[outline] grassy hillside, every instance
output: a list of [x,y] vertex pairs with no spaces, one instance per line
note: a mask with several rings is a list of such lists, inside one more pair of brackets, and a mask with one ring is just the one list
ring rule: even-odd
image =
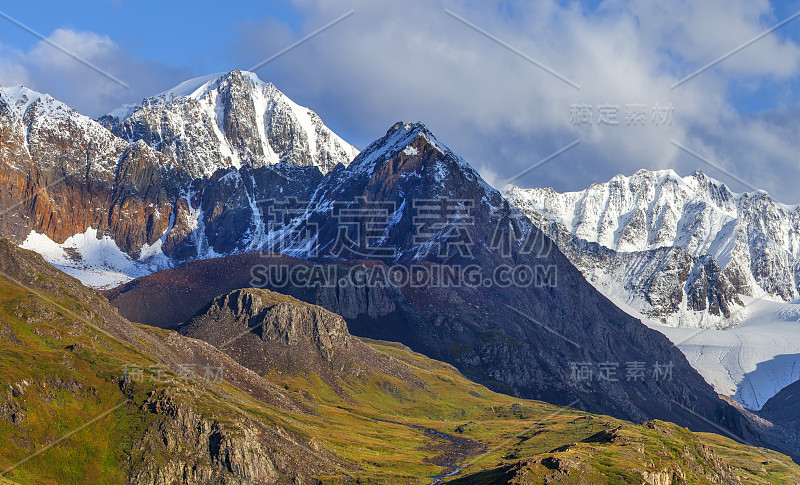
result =
[[[316,407],[324,417],[338,416],[326,429],[325,442],[347,459],[362,464],[363,470],[352,475],[365,483],[429,483],[413,477],[441,473],[441,468],[419,465],[437,455],[419,440],[419,431],[395,425],[376,430],[375,425],[359,417],[368,416],[431,428],[479,443],[482,447],[457,462],[465,469],[458,475],[444,480],[456,483],[505,483],[502,478],[510,468],[528,469],[525,474],[518,473],[510,483],[639,483],[660,478],[670,476],[675,483],[800,483],[800,468],[783,455],[767,450],[745,446],[719,435],[694,433],[670,423],[654,421],[639,425],[534,401],[520,400],[494,393],[461,377],[448,365],[432,360],[393,343],[371,342],[372,347],[407,363],[426,384],[426,390],[412,390],[388,381],[353,384],[353,402],[344,404],[335,399],[324,403],[325,393]],[[298,392],[314,388],[306,381],[294,381]],[[377,389],[393,389],[390,394]]]
[[[335,385],[315,374],[296,375],[272,368],[259,377],[210,346],[166,330],[146,327],[121,320],[102,298],[46,264],[37,256],[0,242],[0,484],[127,483],[315,483],[424,483],[458,465],[463,471],[446,479],[461,483],[541,483],[546,478],[555,483],[640,483],[669,475],[675,483],[743,483],[795,483],[800,481],[800,468],[783,455],[745,446],[716,435],[694,434],[671,424],[655,422],[638,425],[574,410],[497,394],[460,376],[451,366],[427,358],[397,344],[371,341],[367,343],[402,373],[343,373]],[[203,378],[201,367],[211,364],[225,369],[221,381]],[[177,374],[177,364],[192,364],[195,373],[191,378]]]

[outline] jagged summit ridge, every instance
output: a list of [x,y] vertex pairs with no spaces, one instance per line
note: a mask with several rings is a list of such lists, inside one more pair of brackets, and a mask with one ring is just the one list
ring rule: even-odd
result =
[[417,149],[410,146],[417,138],[422,138],[439,152],[444,153],[447,148],[442,149],[435,137],[422,122],[406,123],[399,121],[392,126],[383,137],[371,143],[353,165],[352,170],[356,173],[372,173],[379,164],[395,155],[401,151],[411,154]]
[[99,120],[115,134],[131,142],[143,140],[154,148],[173,157],[194,176],[209,176],[220,168],[250,166],[255,168],[283,162],[301,166],[316,166],[325,174],[338,163],[347,165],[359,152],[330,130],[314,112],[293,102],[272,84],[261,81],[254,73],[235,70],[228,73],[215,74],[186,81],[173,88],[144,100],[137,105],[128,105],[113,111]]
[[[384,136],[370,144],[353,162],[347,171],[348,176],[359,178],[365,175],[374,176],[386,162],[400,157],[401,162],[394,170],[405,171],[407,178],[412,172],[421,175],[419,171],[432,170],[432,181],[443,188],[456,172],[470,181],[478,183],[482,192],[500,194],[497,190],[487,184],[476,170],[467,162],[439,140],[423,122],[408,122],[398,121],[388,130]],[[406,165],[407,160],[415,160],[419,162]]]
[[28,111],[37,107],[52,115],[63,113],[68,114],[75,113],[73,109],[58,101],[48,94],[40,93],[20,85],[17,86],[5,87],[0,86],[0,108],[9,115],[17,119],[22,119]]
[[174,102],[180,102],[186,99],[201,100],[215,90],[220,88],[223,83],[233,76],[241,75],[242,78],[247,78],[255,85],[274,89],[274,84],[261,81],[253,72],[235,70],[228,72],[221,72],[190,79],[160,93],[145,98],[139,103],[127,104],[111,111],[107,115],[121,120],[130,116],[139,108],[143,106],[165,105]]
[[742,235],[759,231],[797,257],[800,252],[800,237],[795,230],[800,219],[800,206],[790,206],[773,201],[765,191],[735,194],[724,184],[699,171],[681,179],[673,170],[655,171],[641,170],[630,177],[618,175],[605,184],[595,184],[580,192],[557,193],[552,189],[521,189],[510,185],[502,190],[522,205],[562,224],[576,236],[614,250],[628,252],[678,246],[690,251],[693,256],[712,255],[725,267],[730,260],[736,240]]
[[[84,171],[107,171],[113,169],[127,144],[123,141],[117,139],[95,121],[49,95],[20,85],[9,87],[0,87],[0,126],[7,123],[8,129],[1,137],[23,146],[11,148],[7,146],[7,150],[21,149],[17,154],[4,157],[11,166],[20,167],[31,157],[43,159],[44,164],[53,165],[80,165]],[[78,160],[72,158],[69,145],[80,146],[83,152]],[[62,152],[61,157],[48,153],[48,144],[60,145]]]

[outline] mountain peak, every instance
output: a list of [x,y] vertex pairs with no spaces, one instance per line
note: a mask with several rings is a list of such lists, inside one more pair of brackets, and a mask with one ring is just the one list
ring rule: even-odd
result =
[[753,189],[747,192],[738,193],[732,192],[726,184],[710,176],[699,170],[695,170],[692,174],[684,179],[688,184],[691,179],[698,184],[697,191],[703,193],[708,192],[725,194],[726,198],[743,199],[757,199],[766,200],[788,212],[794,211],[800,209],[800,205],[783,204],[776,200],[764,189]]
[[448,154],[452,153],[447,147],[440,143],[423,122],[407,123],[399,121],[388,130],[384,136],[371,144],[354,160],[351,168],[356,173],[372,173],[383,162],[392,158],[402,152],[410,156],[418,153],[420,143],[416,141],[422,139],[421,144],[427,145],[442,154]]
[[423,122],[419,121],[415,122],[408,122],[398,121],[387,131],[387,135],[399,132],[413,133],[418,135],[424,133],[432,137],[433,135]]
[[166,91],[145,99],[137,105],[127,105],[113,111],[101,120],[114,134],[131,142],[142,138],[156,150],[171,153],[194,177],[209,176],[221,168],[249,166],[254,168],[283,162],[301,166],[316,166],[325,174],[339,163],[347,165],[359,152],[330,130],[315,112],[294,102],[271,83],[260,80],[256,74],[246,71],[234,70],[188,80]]
[[177,101],[188,99],[199,101],[226,84],[235,84],[248,82],[253,89],[260,88],[268,92],[275,91],[284,96],[272,83],[262,81],[255,73],[236,69],[228,72],[220,72],[189,79],[155,95],[146,98],[139,103],[127,104],[109,112],[107,116],[123,120],[128,117],[141,107],[161,104],[165,105]]
[[76,113],[74,110],[65,104],[55,99],[49,94],[39,92],[20,85],[8,87],[0,87],[0,110],[7,111],[9,115],[20,120],[30,108],[35,108],[40,109],[50,114],[61,114]]
[[170,89],[169,89],[148,99],[159,100],[167,102],[182,98],[189,98],[197,100],[206,96],[209,92],[217,89],[225,84],[249,83],[251,88],[263,88],[267,90],[276,89],[272,83],[262,81],[255,73],[247,71],[242,71],[237,68],[229,72],[224,72],[203,76],[185,81]]

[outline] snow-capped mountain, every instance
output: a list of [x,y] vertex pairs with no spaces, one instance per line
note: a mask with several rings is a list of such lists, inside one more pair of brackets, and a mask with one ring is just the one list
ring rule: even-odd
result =
[[[65,162],[74,162],[74,164],[64,166],[65,171],[90,170],[95,178],[103,178],[109,171],[112,176],[118,160],[129,144],[118,139],[89,117],[84,116],[63,103],[46,94],[42,94],[22,86],[13,87],[0,87],[0,116],[3,122],[2,137],[7,142],[3,146],[2,156],[4,162],[10,163],[12,168],[22,168],[25,158],[36,158],[41,161],[40,165],[47,166]],[[58,144],[61,149],[58,153],[49,152],[48,148],[52,144]],[[81,150],[83,156],[77,156],[76,150]],[[14,152],[18,148],[22,149],[22,153]]]
[[[313,247],[317,255],[332,255],[342,257],[366,257],[388,261],[405,261],[429,259],[455,235],[436,230],[424,235],[415,233],[415,218],[420,208],[413,205],[418,202],[453,199],[453,207],[436,206],[439,212],[452,210],[452,217],[469,221],[470,232],[474,233],[478,227],[493,229],[494,225],[488,220],[480,220],[482,216],[494,216],[505,204],[499,192],[487,184],[473,168],[438,140],[423,123],[408,123],[398,122],[387,131],[385,135],[371,144],[347,167],[338,167],[327,175],[316,190],[300,222],[283,228],[272,236],[285,253],[301,257],[310,257],[308,249]],[[383,232],[358,254],[350,250],[343,252],[335,244],[340,241],[338,222],[343,204],[347,204],[347,210],[361,210],[384,211],[384,223],[379,216],[373,219]],[[318,229],[311,238],[297,238],[303,231],[302,225],[310,225]],[[381,201],[381,206],[369,205],[369,198]],[[526,231],[532,229],[529,222],[522,224]],[[509,209],[521,216],[514,208]]]
[[327,128],[316,113],[293,102],[272,84],[261,81],[254,73],[235,70],[229,73],[216,74],[189,80],[169,90],[144,100],[139,105],[128,105],[113,111],[99,120],[115,134],[130,142],[142,140],[155,149],[172,157],[194,177],[209,176],[221,168],[249,166],[253,168],[284,162],[299,166],[316,166],[325,174],[338,163],[346,165],[358,154],[357,150]]
[[595,184],[583,191],[559,194],[552,189],[523,189],[507,185],[502,191],[509,200],[551,235],[561,249],[595,286],[650,318],[668,325],[712,328],[733,326],[747,316],[741,296],[761,297],[787,302],[800,296],[800,207],[783,205],[771,199],[765,192],[734,194],[723,184],[698,171],[683,179],[671,170],[653,172],[642,170],[629,177],[620,175],[603,184]]
[[171,90],[95,121],[47,95],[22,87],[0,88],[0,208],[0,235],[45,255],[49,261],[94,286],[110,286],[183,261],[256,248],[268,214],[262,214],[259,200],[292,197],[307,201],[323,174],[337,164],[347,165],[358,152],[330,131],[314,113],[295,104],[270,84],[261,82],[254,74],[235,71],[186,82]]

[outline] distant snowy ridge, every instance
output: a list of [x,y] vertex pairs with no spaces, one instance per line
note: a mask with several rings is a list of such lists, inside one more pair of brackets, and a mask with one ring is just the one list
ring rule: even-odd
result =
[[507,199],[553,236],[562,250],[603,293],[612,294],[647,316],[668,325],[708,327],[734,326],[741,318],[742,302],[738,295],[767,298],[787,302],[800,297],[800,207],[781,204],[772,200],[766,192],[733,193],[723,184],[698,171],[683,179],[671,170],[653,172],[642,170],[631,176],[617,176],[607,183],[595,184],[580,192],[558,193],[551,189],[529,189],[507,186],[502,190]]
[[800,208],[773,201],[766,192],[732,193],[725,185],[698,171],[685,178],[670,170],[652,172],[642,170],[631,176],[616,176],[610,181],[579,192],[559,193],[551,189],[524,189],[512,186],[503,187],[503,195],[549,235],[588,281],[618,306],[668,337],[681,349],[690,362],[719,393],[729,395],[749,409],[757,410],[781,389],[800,378]]

